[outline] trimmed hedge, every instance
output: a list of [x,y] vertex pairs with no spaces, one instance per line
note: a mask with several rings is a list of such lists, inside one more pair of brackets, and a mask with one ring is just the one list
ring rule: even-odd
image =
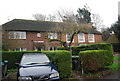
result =
[[53,63],[54,64],[56,65],[58,70],[60,74],[61,79],[62,78],[65,78],[70,76],[72,71],[72,60],[71,53],[68,51],[61,50],[57,50],[55,51],[21,51],[23,52],[17,51],[10,51],[2,52],[3,56],[2,54],[3,58],[3,60],[8,60],[8,67],[9,69],[13,69],[16,68],[15,64],[16,62],[20,62],[20,60],[23,54],[26,53],[42,53],[46,54]]
[[58,47],[57,50],[68,50],[64,47]]
[[109,54],[109,51],[105,50],[86,50],[88,51],[83,51],[79,52],[79,54],[80,62],[84,64],[82,64],[83,67],[81,68],[83,68],[85,72],[94,71],[98,70],[104,67],[105,65],[106,67],[106,63],[109,58],[108,58],[107,54]]
[[64,78],[65,76],[66,78],[70,76],[72,71],[72,57],[70,52],[63,50],[60,51],[44,51],[43,53],[47,54],[49,56],[47,57],[51,57],[49,58],[55,63],[53,64],[57,65],[59,73],[60,73],[60,76]]
[[113,54],[113,49],[111,44],[107,43],[98,43],[96,44],[91,44],[79,46],[72,47],[72,55],[78,55],[80,51],[91,50],[106,50],[110,51],[111,54]]

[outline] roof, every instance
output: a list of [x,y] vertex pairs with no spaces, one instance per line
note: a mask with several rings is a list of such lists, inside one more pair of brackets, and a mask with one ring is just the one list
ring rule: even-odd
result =
[[15,19],[2,25],[3,27],[3,29],[7,30],[20,31],[49,31],[53,26],[54,28],[54,23],[53,22],[43,21],[29,20],[17,19]]
[[[44,21],[28,20],[19,19],[15,19],[13,20],[8,22],[2,25],[2,26],[4,30],[13,31],[30,31],[43,32],[52,31],[53,28],[55,28],[57,22],[58,23],[63,25],[65,23],[61,22],[58,22]],[[91,28],[89,29],[89,33],[100,34],[101,34],[101,33]]]
[[107,43],[118,43],[119,42],[117,36],[116,38],[115,34],[112,34],[107,41]]

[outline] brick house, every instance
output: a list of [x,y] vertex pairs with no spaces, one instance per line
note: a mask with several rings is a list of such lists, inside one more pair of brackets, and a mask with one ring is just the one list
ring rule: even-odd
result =
[[[7,36],[5,36],[5,32],[3,35],[4,38],[8,38],[7,42],[8,41],[11,41],[10,46],[9,44],[6,50],[13,51],[28,51],[37,50],[35,51],[40,50],[38,51],[47,50],[56,50],[56,48],[62,46],[59,42],[55,41],[53,42],[49,42],[48,38],[51,39],[59,39],[63,41],[69,42],[69,35],[64,33],[60,34],[62,33],[56,33],[51,31],[52,28],[55,27],[54,24],[55,23],[57,22],[42,21],[26,20],[19,19],[15,19],[2,25],[3,29],[3,31],[6,31]],[[75,34],[74,40],[72,44],[72,46],[76,46],[81,44],[85,44],[100,43],[102,42],[102,36],[100,32],[99,34],[99,32],[92,29],[91,28],[91,32],[89,33],[80,33],[76,35]],[[3,43],[5,43],[5,39],[3,39]]]

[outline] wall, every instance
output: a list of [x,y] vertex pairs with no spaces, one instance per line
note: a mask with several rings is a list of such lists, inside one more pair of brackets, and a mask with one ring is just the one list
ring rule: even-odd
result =
[[[41,33],[41,37],[37,37],[37,33],[39,32],[28,32],[26,34],[26,39],[19,39],[21,40],[17,39],[13,39],[11,40],[15,43],[11,43],[14,44],[13,47],[13,48],[17,47],[21,48],[19,47],[23,48],[27,48],[27,51],[31,51],[36,49],[34,48],[37,46],[43,46],[44,50],[48,50],[50,46],[51,47],[58,47],[62,46],[59,42],[55,41],[53,42],[49,42],[48,38],[47,40],[48,37],[47,32],[40,32]],[[97,43],[101,43],[102,41],[102,35],[96,34],[94,35],[95,41],[96,42],[90,42],[92,43],[88,42],[88,34],[85,34],[85,42],[78,42],[78,35],[75,35],[73,44],[72,45],[72,46],[76,46],[82,44],[86,44]],[[66,34],[62,34],[62,36],[59,32],[59,34],[57,34],[58,39],[61,39],[62,41],[66,41]],[[39,42],[38,41],[41,43],[36,43],[35,41]]]

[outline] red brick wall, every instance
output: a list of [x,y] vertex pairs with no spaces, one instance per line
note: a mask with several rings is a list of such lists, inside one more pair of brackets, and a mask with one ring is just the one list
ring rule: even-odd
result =
[[[73,46],[75,46],[81,44],[87,44],[98,43],[102,43],[103,42],[102,39],[102,35],[98,34],[94,34],[94,36],[95,42],[89,42],[88,39],[88,34],[85,34],[85,42],[78,42],[78,35],[75,35],[74,38]],[[66,34],[65,34],[61,37],[63,37],[62,40],[65,41],[66,41]]]
[[[48,37],[47,33],[43,32],[40,32],[41,33],[41,37],[37,37],[37,34],[38,32],[26,32],[26,39],[23,39],[17,40],[18,42],[15,43],[17,44],[19,42],[18,47],[19,47],[23,48],[22,47],[27,48],[27,52],[28,51],[34,50],[34,48],[36,44],[36,43],[33,42],[36,41],[44,41],[44,43],[40,43],[39,45],[42,45],[40,44],[44,45],[46,50],[49,48],[47,47],[52,47],[52,46],[56,47],[60,47],[62,45],[58,42],[49,42],[48,39],[45,38],[49,38]],[[78,35],[75,35],[74,40],[74,44],[73,42],[72,46],[76,46],[80,44],[90,44],[90,42],[88,42],[88,34],[85,34],[85,42],[78,42]],[[96,41],[91,43],[101,43],[102,41],[102,35],[95,34],[94,36],[95,40]],[[66,34],[62,34],[62,41],[66,41]],[[60,34],[57,34],[58,39],[60,39]],[[14,38],[13,40],[15,40]]]

